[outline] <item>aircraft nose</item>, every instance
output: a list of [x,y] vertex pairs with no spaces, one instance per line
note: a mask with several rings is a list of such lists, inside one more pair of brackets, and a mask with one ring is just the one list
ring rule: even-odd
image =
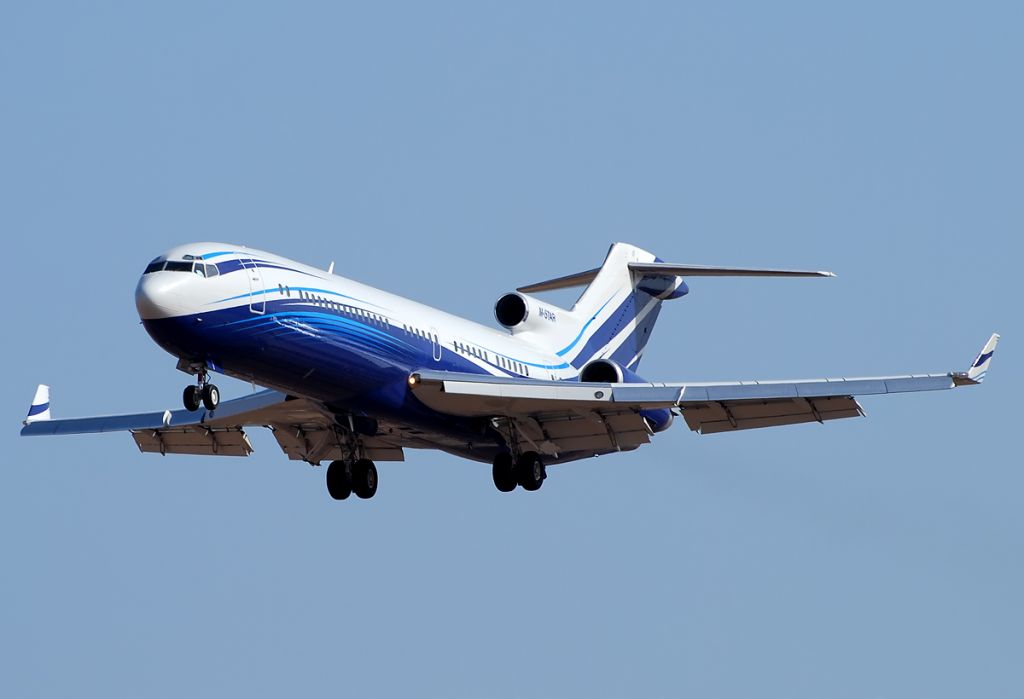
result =
[[143,275],[140,279],[135,292],[135,300],[140,319],[147,320],[171,317],[184,314],[187,310],[182,287],[188,283],[192,275],[186,274],[176,274],[172,272],[157,271]]

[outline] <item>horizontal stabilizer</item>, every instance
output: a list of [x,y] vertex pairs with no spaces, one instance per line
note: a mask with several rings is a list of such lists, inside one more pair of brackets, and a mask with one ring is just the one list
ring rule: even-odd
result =
[[698,265],[681,265],[669,263],[644,263],[632,262],[627,265],[631,271],[641,274],[689,277],[700,276],[740,276],[763,277],[832,277],[837,276],[831,272],[823,271],[789,270],[708,266]]
[[517,291],[524,293],[532,293],[584,286],[589,285],[597,276],[602,268],[595,268],[590,270],[545,281],[517,288]]
[[[685,265],[655,262],[648,263],[638,262],[628,262],[628,269],[638,275],[676,276],[682,277],[715,276],[784,277],[835,277],[835,273],[824,271],[792,270],[728,267],[697,265]],[[597,268],[516,288],[520,293],[534,293],[590,285],[602,269]]]

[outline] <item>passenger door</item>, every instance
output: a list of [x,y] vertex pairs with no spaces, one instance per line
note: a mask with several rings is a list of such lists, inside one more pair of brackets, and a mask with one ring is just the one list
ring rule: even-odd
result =
[[254,313],[261,314],[265,312],[266,302],[266,295],[261,270],[252,259],[242,259],[240,262],[248,278],[250,293],[250,311]]
[[441,346],[436,327],[432,327],[429,329],[432,345],[432,353],[434,361],[440,361],[441,357]]

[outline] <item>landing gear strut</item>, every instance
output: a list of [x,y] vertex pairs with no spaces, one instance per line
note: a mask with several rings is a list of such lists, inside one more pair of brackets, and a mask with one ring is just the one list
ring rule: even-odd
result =
[[198,372],[198,385],[188,386],[183,391],[183,402],[185,409],[191,412],[198,410],[201,404],[208,411],[214,411],[219,404],[220,397],[218,388],[213,384],[208,382],[208,372],[204,369]]

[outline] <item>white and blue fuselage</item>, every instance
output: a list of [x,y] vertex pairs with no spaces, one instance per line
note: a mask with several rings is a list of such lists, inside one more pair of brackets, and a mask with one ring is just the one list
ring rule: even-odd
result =
[[158,344],[186,365],[202,366],[287,393],[317,399],[341,412],[364,412],[440,429],[479,433],[479,426],[434,413],[411,396],[407,384],[411,372],[424,369],[559,381],[579,379],[579,368],[566,358],[583,337],[582,331],[560,348],[548,349],[506,332],[484,326],[431,307],[270,253],[222,243],[192,243],[172,249],[149,264],[136,288],[136,306],[145,329]]

